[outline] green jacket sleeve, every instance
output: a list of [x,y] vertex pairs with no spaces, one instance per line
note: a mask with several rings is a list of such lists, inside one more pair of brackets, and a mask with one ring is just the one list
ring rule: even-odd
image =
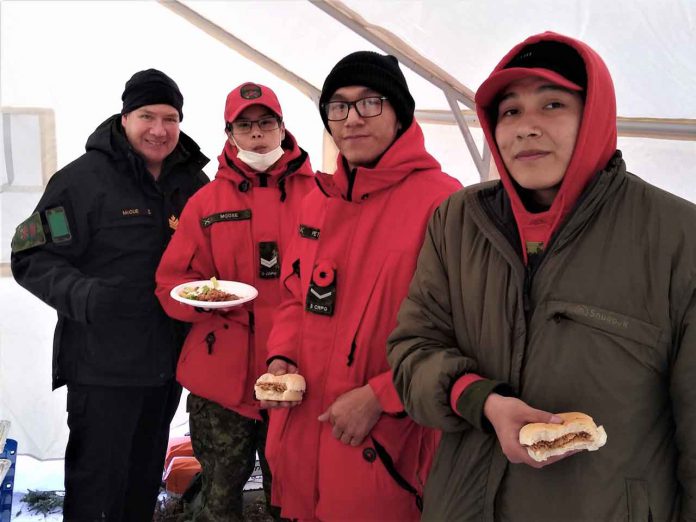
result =
[[447,201],[438,208],[429,224],[414,276],[409,289],[409,294],[402,304],[398,317],[398,324],[388,341],[388,359],[393,371],[394,384],[407,412],[419,423],[445,431],[458,431],[471,428],[471,424],[451,407],[450,392],[458,378],[477,369],[476,361],[465,356],[457,345],[450,303],[447,269],[443,261],[446,257],[442,231],[448,207]]
[[696,520],[696,447],[694,443],[696,439],[696,302],[696,278],[693,278],[687,288],[688,304],[681,323],[676,328],[677,335],[675,347],[675,358],[672,368],[670,387],[675,423],[675,437],[679,455],[677,470],[677,475],[682,491],[682,502],[680,520]]

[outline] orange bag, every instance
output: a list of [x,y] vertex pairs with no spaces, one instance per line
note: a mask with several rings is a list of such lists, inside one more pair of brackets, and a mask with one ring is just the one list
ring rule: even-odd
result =
[[182,495],[186,490],[197,473],[201,472],[201,466],[195,457],[189,456],[174,456],[171,460],[165,472],[164,477],[166,491],[171,494]]
[[170,438],[165,461],[165,468],[163,479],[165,483],[166,491],[171,494],[181,495],[185,492],[195,475],[201,471],[201,467],[193,453],[191,441],[189,436]]

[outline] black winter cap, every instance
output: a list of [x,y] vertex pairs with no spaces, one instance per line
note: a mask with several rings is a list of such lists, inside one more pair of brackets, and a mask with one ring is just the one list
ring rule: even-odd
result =
[[350,86],[363,86],[368,87],[387,97],[396,114],[397,119],[402,125],[404,130],[410,126],[414,116],[415,103],[411,95],[405,78],[399,66],[398,60],[394,56],[381,54],[370,51],[359,51],[348,55],[339,61],[330,72],[324,83],[319,101],[321,117],[327,130],[330,131],[324,105],[339,88]]
[[549,40],[539,42],[525,46],[504,68],[541,68],[553,71],[581,87],[584,92],[587,88],[587,74],[584,61],[575,49],[562,42]]
[[159,70],[153,69],[148,69],[136,73],[126,82],[124,91],[122,95],[123,106],[121,114],[126,114],[145,105],[164,104],[174,107],[179,113],[180,120],[183,120],[183,97],[176,83],[168,76]]

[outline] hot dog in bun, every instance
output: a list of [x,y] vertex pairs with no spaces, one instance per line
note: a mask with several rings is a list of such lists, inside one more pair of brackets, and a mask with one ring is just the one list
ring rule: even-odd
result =
[[306,383],[304,378],[298,374],[291,374],[275,375],[267,373],[259,377],[255,385],[255,392],[257,400],[278,401],[301,401],[306,388]]
[[556,414],[563,419],[563,424],[533,423],[523,426],[519,434],[519,442],[527,448],[528,453],[535,461],[542,462],[553,456],[560,455],[573,450],[582,450],[595,451],[604,445],[607,440],[607,435],[602,426],[597,427],[592,418],[584,413],[574,412]]

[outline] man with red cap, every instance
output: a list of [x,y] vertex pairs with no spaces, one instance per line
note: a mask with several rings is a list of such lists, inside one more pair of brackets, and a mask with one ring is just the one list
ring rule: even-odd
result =
[[406,416],[395,391],[386,358],[386,338],[395,325],[397,308],[406,294],[427,223],[435,208],[462,185],[442,172],[440,165],[425,149],[423,133],[414,118],[414,102],[396,58],[362,50],[341,59],[325,79],[320,99],[320,115],[340,151],[335,174],[317,174],[318,188],[305,198],[294,240],[283,267],[284,297],[269,340],[270,373],[300,372],[306,379],[308,389],[300,405],[272,412],[267,451],[274,477],[273,498],[280,503],[283,517],[304,520],[401,520],[419,520],[421,493],[438,433],[418,426]]
[[[476,93],[477,113],[502,179],[463,190],[440,207],[430,223],[410,292],[399,313],[399,325],[390,337],[389,357],[398,391],[408,412],[419,422],[444,431],[425,495],[424,520],[690,520],[696,518],[696,351],[696,207],[627,173],[621,152],[617,150],[616,102],[611,77],[601,57],[584,42],[550,32],[533,36],[511,49]],[[605,428],[607,445],[594,452],[567,452],[538,462],[520,441],[520,428],[529,423],[562,424],[561,412],[584,412]]]
[[[188,203],[182,214],[177,232],[164,254],[157,272],[157,294],[165,310],[170,316],[193,324],[182,351],[177,368],[177,379],[190,393],[187,404],[193,449],[202,467],[202,488],[198,499],[193,502],[193,521],[221,521],[242,520],[242,488],[252,473],[257,450],[263,471],[263,485],[269,500],[271,479],[264,453],[267,419],[254,396],[254,381],[266,368],[266,341],[270,330],[272,314],[280,300],[280,265],[295,231],[296,218],[301,200],[315,185],[308,155],[285,128],[280,103],[271,88],[255,83],[244,83],[229,93],[224,111],[226,139],[215,180]],[[175,302],[169,295],[172,288],[184,282],[212,278],[248,283],[260,292],[253,302],[230,310],[206,312]]]

